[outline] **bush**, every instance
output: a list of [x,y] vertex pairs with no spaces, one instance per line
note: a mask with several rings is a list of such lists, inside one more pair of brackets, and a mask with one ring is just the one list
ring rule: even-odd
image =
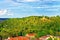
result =
[[50,40],[52,40],[52,38],[47,39]]

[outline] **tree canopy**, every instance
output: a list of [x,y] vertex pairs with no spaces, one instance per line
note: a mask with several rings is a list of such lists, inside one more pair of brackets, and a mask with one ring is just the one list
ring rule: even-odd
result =
[[58,35],[59,37],[60,33],[60,16],[55,16],[51,17],[45,16],[28,16],[30,17],[18,18],[9,18],[6,20],[5,20],[1,23],[0,24],[0,35],[5,38],[6,37],[7,38],[9,36],[24,36],[28,33],[36,33],[37,34],[37,38],[38,37],[45,35]]

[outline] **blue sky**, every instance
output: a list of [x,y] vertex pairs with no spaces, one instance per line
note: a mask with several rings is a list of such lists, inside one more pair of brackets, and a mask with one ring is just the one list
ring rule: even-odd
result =
[[0,18],[17,18],[18,17],[19,18],[29,16],[38,16],[42,15],[49,16],[53,16],[60,15],[60,0],[0,0]]

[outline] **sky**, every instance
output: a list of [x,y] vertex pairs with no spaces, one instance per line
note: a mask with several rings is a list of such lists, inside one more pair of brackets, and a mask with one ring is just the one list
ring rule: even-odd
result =
[[0,0],[0,18],[18,18],[30,16],[42,16],[40,15],[49,16],[53,16],[60,15],[60,0]]

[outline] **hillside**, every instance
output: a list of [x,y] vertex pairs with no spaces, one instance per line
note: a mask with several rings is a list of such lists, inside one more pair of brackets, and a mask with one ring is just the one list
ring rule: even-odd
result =
[[2,37],[15,36],[24,36],[28,33],[36,33],[38,35],[35,37],[39,37],[45,35],[53,35],[60,36],[60,32],[59,34],[60,30],[60,16],[53,17],[43,16],[29,16],[31,17],[18,18],[10,18],[7,20],[6,20],[0,24],[0,34]]

